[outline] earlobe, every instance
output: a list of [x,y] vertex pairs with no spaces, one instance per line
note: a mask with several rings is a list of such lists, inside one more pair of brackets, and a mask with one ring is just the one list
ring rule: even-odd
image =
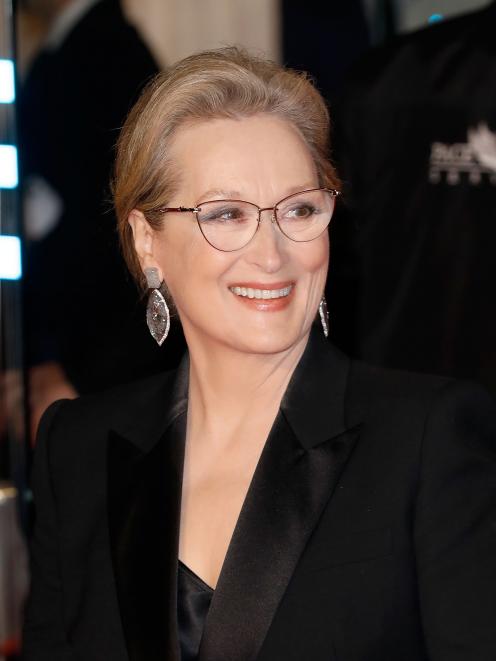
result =
[[143,213],[137,209],[133,209],[129,215],[128,222],[132,230],[135,249],[142,269],[151,268],[156,268],[160,271],[153,255],[153,249],[154,231],[146,219]]

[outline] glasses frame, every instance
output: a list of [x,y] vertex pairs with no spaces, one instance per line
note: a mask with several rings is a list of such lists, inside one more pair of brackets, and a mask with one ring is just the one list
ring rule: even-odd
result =
[[[305,193],[317,191],[324,191],[331,194],[336,199],[341,195],[341,191],[335,189],[323,187],[317,187],[296,192],[284,197],[271,207],[261,207],[245,200],[233,199],[228,199],[206,200],[198,203],[193,207],[187,207],[183,206],[175,207],[161,207],[156,210],[160,213],[193,213],[196,219],[199,228],[202,235],[209,245],[222,252],[234,252],[243,248],[251,242],[258,231],[262,219],[260,214],[265,211],[271,211],[271,222],[276,225],[282,234],[290,240],[296,243],[306,243],[314,240],[320,236],[328,227],[332,218],[332,213],[327,224],[317,236],[310,239],[300,240],[294,239],[286,234],[281,227],[276,216],[277,207],[287,200],[295,196]],[[257,209],[258,216],[256,229],[248,241],[238,248],[228,250],[216,247],[205,235],[198,215],[201,210],[201,205],[215,202],[238,202],[249,205]]]

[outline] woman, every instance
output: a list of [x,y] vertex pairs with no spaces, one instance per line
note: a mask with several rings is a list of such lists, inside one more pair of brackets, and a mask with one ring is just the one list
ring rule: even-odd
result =
[[496,659],[496,516],[495,410],[490,398],[478,388],[444,379],[378,370],[347,359],[326,341],[327,323],[323,294],[329,255],[328,231],[339,183],[327,157],[328,116],[322,99],[306,77],[231,48],[189,57],[155,80],[130,114],[119,141],[115,183],[115,200],[124,251],[132,271],[150,290],[148,325],[159,344],[168,334],[168,305],[173,301],[186,336],[189,353],[179,370],[101,394],[55,405],[46,413],[40,429],[34,477],[37,523],[32,547],[33,578],[25,625],[25,658],[29,661],[199,659],[203,661],[382,660],[486,661]]

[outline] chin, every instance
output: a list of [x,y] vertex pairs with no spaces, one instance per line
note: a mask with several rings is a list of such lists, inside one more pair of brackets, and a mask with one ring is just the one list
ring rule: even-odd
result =
[[242,335],[238,342],[230,341],[230,346],[245,353],[259,354],[263,355],[278,354],[289,350],[300,342],[309,333],[288,329],[270,329],[258,329]]

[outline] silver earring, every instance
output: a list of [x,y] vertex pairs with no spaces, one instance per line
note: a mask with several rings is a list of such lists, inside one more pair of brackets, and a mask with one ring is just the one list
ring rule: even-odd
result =
[[160,278],[157,268],[144,268],[144,272],[147,282],[148,288],[151,290],[149,294],[146,312],[146,319],[147,325],[152,336],[160,347],[169,333],[170,325],[170,312],[165,299],[161,290],[163,282]]
[[319,313],[324,335],[327,338],[329,334],[329,316],[326,299],[323,295],[319,305]]

